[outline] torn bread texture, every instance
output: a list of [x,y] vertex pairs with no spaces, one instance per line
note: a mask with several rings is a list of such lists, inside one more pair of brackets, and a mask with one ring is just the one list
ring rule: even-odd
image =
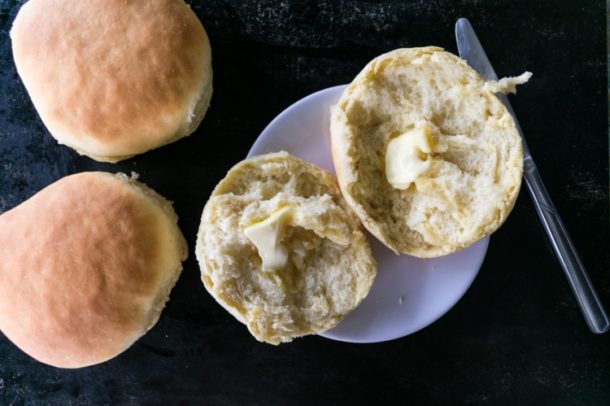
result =
[[526,71],[522,74],[516,77],[506,77],[501,79],[497,81],[489,81],[485,82],[484,89],[490,91],[494,93],[507,94],[511,93],[516,94],[518,85],[525,84],[532,76],[531,72]]
[[[260,341],[275,344],[291,341],[295,337],[321,332],[332,328],[360,303],[369,291],[376,273],[376,266],[366,238],[356,217],[345,203],[334,179],[327,171],[282,152],[254,157],[235,165],[217,186],[204,209],[197,240],[196,253],[201,269],[203,283],[210,294],[235,317],[247,326],[252,335]],[[283,207],[291,208],[281,238],[281,243],[288,253],[288,264],[281,269],[263,270],[262,262],[256,247],[243,232],[247,227],[264,220]]]
[[[337,104],[331,108],[331,140],[333,160],[339,184],[345,198],[367,229],[383,243],[396,252],[422,257],[434,257],[454,252],[468,246],[495,231],[505,220],[513,207],[520,188],[522,173],[522,152],[521,141],[513,119],[505,107],[484,82],[463,60],[437,47],[399,49],[377,57],[368,64],[345,90]],[[417,128],[424,128],[432,134],[433,149],[426,159],[430,159],[430,167],[405,190],[396,189],[387,180],[384,163],[389,140]]]

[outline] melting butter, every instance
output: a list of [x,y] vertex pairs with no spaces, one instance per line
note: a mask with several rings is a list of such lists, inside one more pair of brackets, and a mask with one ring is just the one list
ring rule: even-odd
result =
[[282,236],[290,211],[290,207],[283,207],[274,212],[266,219],[245,228],[244,233],[249,240],[255,245],[262,262],[263,271],[271,271],[284,268],[288,260],[288,251],[281,243]]
[[392,139],[388,144],[385,157],[385,164],[386,176],[389,183],[395,188],[403,190],[408,188],[419,176],[429,170],[432,161],[429,155],[432,151],[434,144],[433,138],[429,128],[424,126],[406,132],[399,136]]

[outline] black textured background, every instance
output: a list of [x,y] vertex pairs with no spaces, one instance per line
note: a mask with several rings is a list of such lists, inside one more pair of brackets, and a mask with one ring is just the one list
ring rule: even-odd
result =
[[[459,16],[470,17],[499,75],[519,74],[527,68],[535,75],[511,100],[547,186],[603,300],[610,307],[607,104],[605,4],[601,1],[432,0],[408,1],[191,1],[208,32],[213,47],[214,91],[211,108],[197,133],[176,143],[116,165],[97,163],[55,143],[42,125],[16,73],[12,59],[8,31],[22,1],[0,0],[0,212],[12,208],[46,185],[67,174],[96,169],[141,173],[140,179],[173,201],[192,251],[201,210],[214,185],[234,163],[242,159],[263,127],[287,105],[316,90],[349,82],[372,57],[398,47],[437,45],[456,52],[452,26]],[[588,332],[561,271],[548,246],[529,198],[524,189],[507,223],[493,236],[483,268],[469,292],[447,315],[429,327],[406,338],[374,345],[345,344],[314,336],[276,347],[255,342],[244,328],[210,298],[199,281],[198,268],[192,254],[157,326],[125,353],[104,364],[80,370],[62,370],[42,365],[22,353],[0,334],[0,405],[43,404],[260,404],[494,404],[610,405],[610,335],[596,336]]]

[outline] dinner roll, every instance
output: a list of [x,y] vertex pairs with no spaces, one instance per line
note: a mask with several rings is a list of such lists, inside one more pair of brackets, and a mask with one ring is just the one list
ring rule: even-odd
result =
[[284,151],[252,158],[235,165],[217,186],[204,209],[197,240],[196,253],[201,269],[203,283],[210,294],[227,310],[247,327],[255,339],[273,344],[290,341],[296,337],[321,332],[333,327],[358,305],[367,294],[376,274],[376,266],[369,246],[358,221],[344,201],[334,179],[328,172],[294,157]]
[[187,245],[177,225],[177,217],[170,203],[145,185],[121,174],[117,175],[101,172],[85,172],[60,179],[17,207],[0,215],[0,329],[17,347],[41,362],[61,368],[77,368],[104,362],[123,352],[156,323],[182,268],[181,262],[187,257]]
[[194,12],[181,0],[110,0],[88,1],[58,0],[30,0],[21,7],[11,30],[13,54],[17,70],[43,122],[58,142],[98,161],[116,162],[172,142],[191,133],[197,128],[208,108],[212,92],[211,50],[206,32]]
[[[436,47],[397,49],[375,58],[363,69],[346,89],[331,112],[331,139],[333,160],[339,184],[345,198],[367,229],[383,243],[396,252],[422,257],[435,257],[457,251],[492,233],[505,221],[517,198],[522,178],[522,151],[521,140],[512,117],[505,107],[474,70],[459,58]],[[510,85],[529,79],[528,74],[512,80]],[[510,90],[506,82],[501,87]]]

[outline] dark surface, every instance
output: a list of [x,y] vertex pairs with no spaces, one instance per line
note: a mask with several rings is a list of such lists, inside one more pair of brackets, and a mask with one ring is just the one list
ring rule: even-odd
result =
[[276,347],[256,342],[244,328],[210,298],[200,282],[193,250],[201,210],[214,185],[234,163],[242,159],[263,127],[289,104],[314,91],[350,81],[369,59],[393,48],[435,44],[456,52],[452,26],[459,16],[469,17],[499,75],[512,75],[531,69],[535,77],[511,99],[543,177],[600,294],[610,310],[610,270],[608,212],[608,158],[606,76],[605,7],[602,1],[345,1],[209,1],[192,5],[211,37],[215,78],[212,106],[199,130],[192,137],[116,165],[99,164],[55,143],[39,119],[13,66],[8,30],[22,1],[0,1],[0,212],[11,208],[63,175],[87,170],[138,171],[143,181],[173,201],[192,252],[157,326],[125,353],[104,364],[80,370],[62,370],[42,365],[22,353],[0,334],[0,404],[306,404],[316,402],[332,404],[543,404],[610,405],[610,335],[596,336],[588,331],[561,271],[547,243],[525,189],[505,225],[493,235],[485,262],[472,288],[450,312],[428,328],[403,339],[372,345],[345,344],[314,336]]

